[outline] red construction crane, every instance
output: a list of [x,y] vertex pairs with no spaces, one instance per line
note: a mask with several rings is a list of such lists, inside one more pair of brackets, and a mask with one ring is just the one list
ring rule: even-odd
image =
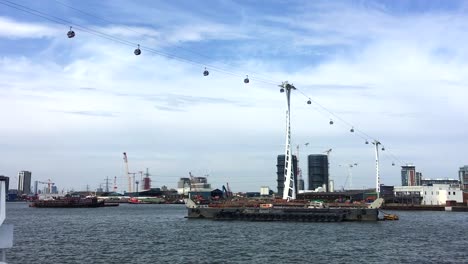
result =
[[55,183],[51,182],[51,181],[49,178],[47,182],[37,181],[38,183],[43,184],[47,184],[48,186],[48,192],[50,195],[51,191],[51,186],[55,185]]

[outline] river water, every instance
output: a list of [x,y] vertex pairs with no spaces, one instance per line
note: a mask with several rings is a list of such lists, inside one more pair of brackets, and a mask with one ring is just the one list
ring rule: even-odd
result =
[[14,248],[7,250],[7,263],[58,263],[62,264],[75,263],[468,263],[468,213],[444,212],[396,212],[400,217],[400,221],[392,221],[369,223],[305,223],[283,222],[228,222],[192,219],[185,219],[186,211],[184,205],[137,205],[123,204],[118,207],[79,209],[30,208],[25,203],[7,203],[7,223],[14,224]]

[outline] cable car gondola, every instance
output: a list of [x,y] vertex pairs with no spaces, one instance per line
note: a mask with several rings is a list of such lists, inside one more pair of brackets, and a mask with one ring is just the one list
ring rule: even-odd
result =
[[368,139],[367,141],[366,139],[365,144],[369,144]]
[[307,104],[311,104],[311,100],[309,99],[307,102]]
[[284,88],[281,88],[280,91],[282,93],[285,91]]
[[385,151],[385,148],[383,146],[381,150],[384,151]]
[[354,128],[352,127],[350,130],[351,134],[352,133],[354,132]]
[[209,74],[209,72],[205,66],[205,69],[203,73],[204,76],[208,76]]
[[68,38],[72,38],[75,37],[75,32],[72,30],[72,26],[70,26],[70,29],[67,34]]
[[137,56],[141,54],[140,46],[139,43],[137,49],[135,49],[134,54]]
[[244,78],[244,83],[247,84],[249,83],[249,79],[247,74],[245,80]]
[[333,120],[331,119],[330,118],[329,124],[332,125],[334,124]]

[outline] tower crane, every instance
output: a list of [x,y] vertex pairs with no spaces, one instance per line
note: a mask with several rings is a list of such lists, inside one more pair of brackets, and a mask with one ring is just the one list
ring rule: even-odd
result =
[[194,185],[195,181],[195,176],[192,176],[194,175],[190,172],[189,171],[190,185],[190,189],[191,191],[193,186],[194,190],[195,191],[196,191],[195,184]]
[[49,178],[47,182],[39,181],[36,182],[39,184],[46,184],[48,185],[47,189],[47,193],[50,194],[51,192],[51,186],[56,185],[54,184],[56,183],[52,182],[51,181]]
[[[334,190],[334,183],[329,172],[328,179],[328,192],[333,192]],[[327,150],[322,153],[326,153],[327,157],[328,164],[327,165],[330,172],[330,166],[329,167],[330,161],[330,153],[332,152],[332,148],[331,148]]]
[[135,183],[136,175],[138,173],[128,172],[129,177],[131,184],[131,191],[135,190],[136,189],[135,186],[136,181]]
[[328,157],[329,155],[332,151],[331,147],[330,149],[323,152],[324,154],[325,152]]
[[114,181],[113,192],[117,192],[117,176],[114,176]]
[[[296,170],[298,186],[296,186],[297,192],[301,190],[303,189],[300,189],[304,187],[302,176],[302,171],[300,167],[299,166],[299,153],[300,145],[297,145],[296,148],[297,154],[296,152],[297,168],[296,167],[297,171]],[[306,146],[310,143],[306,143],[305,146]]]

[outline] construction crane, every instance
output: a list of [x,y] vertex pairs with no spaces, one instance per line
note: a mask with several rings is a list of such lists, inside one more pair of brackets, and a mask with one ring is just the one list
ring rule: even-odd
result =
[[[328,187],[327,191],[329,192],[333,192],[334,190],[334,182],[331,177],[331,175],[329,172]],[[327,150],[322,153],[326,153],[327,157],[328,164],[327,164],[330,171],[330,165],[329,167],[330,161],[330,153],[332,152],[332,148],[331,148]]]
[[114,180],[113,192],[117,192],[117,175],[116,177],[115,175]]
[[194,186],[195,181],[195,177],[193,176],[191,172],[189,172],[190,184],[190,191],[191,191],[193,186],[194,190],[195,191],[196,191],[195,184]]
[[340,166],[345,166],[347,169],[348,175],[346,179],[344,184],[343,189],[345,188],[348,181],[349,179],[349,189],[352,189],[352,175],[351,168],[358,166],[358,163],[351,163],[347,164],[339,165]]
[[[299,153],[300,145],[297,145],[296,148],[296,154],[297,166],[296,170],[297,180],[298,186],[294,186],[296,187],[296,192],[301,191],[302,191],[301,188],[303,189],[304,187],[302,176],[302,171],[300,167],[299,166]],[[308,146],[309,143],[305,143],[305,146]]]
[[228,197],[232,197],[232,193],[228,182],[226,183],[227,189]]
[[151,188],[151,179],[149,178],[150,174],[149,175],[149,170],[150,169],[146,168],[146,173],[144,174],[145,176],[143,179],[143,189],[146,190],[150,190]]
[[140,175],[140,182],[144,181],[143,180],[143,171],[138,171],[138,172]]
[[327,156],[329,156],[329,155],[332,151],[331,147],[330,149],[327,150],[322,153],[326,153]]
[[132,191],[135,190],[135,186],[136,174],[138,173],[129,172],[128,174],[130,179],[132,188],[131,189]]
[[[47,182],[39,181],[35,181],[39,184],[46,184],[48,185],[47,189],[47,193],[50,194],[51,192],[51,186],[56,185],[54,184],[56,183],[52,182],[51,181],[49,178]],[[35,189],[37,190],[37,186]]]
[[126,152],[123,152],[123,156],[125,168],[125,174],[128,179],[128,192],[131,193],[132,191],[132,179],[129,172],[128,164],[128,160]]

